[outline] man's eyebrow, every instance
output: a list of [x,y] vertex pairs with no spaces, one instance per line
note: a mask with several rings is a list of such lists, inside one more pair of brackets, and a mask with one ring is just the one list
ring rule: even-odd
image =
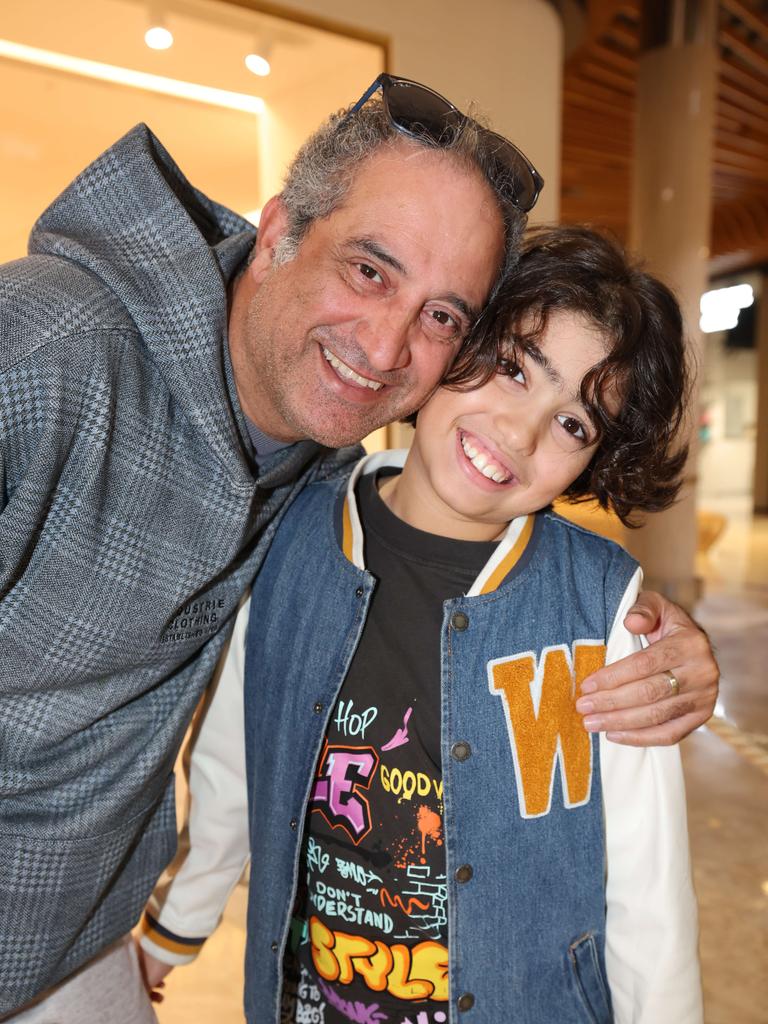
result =
[[[369,235],[350,239],[348,245],[352,248],[359,249],[366,253],[373,258],[379,260],[404,276],[408,275],[407,268],[395,257]],[[482,309],[471,305],[464,299],[454,293],[448,293],[437,298],[454,306],[467,320],[469,324],[473,325],[480,315]]]
[[371,257],[384,263],[401,274],[407,276],[407,268],[394,256],[373,239],[367,236],[361,237],[350,239],[348,244],[352,248],[361,249]]
[[465,317],[472,327],[479,318],[481,313],[481,309],[477,307],[471,306],[462,298],[454,293],[449,293],[439,297],[444,300],[456,307]]

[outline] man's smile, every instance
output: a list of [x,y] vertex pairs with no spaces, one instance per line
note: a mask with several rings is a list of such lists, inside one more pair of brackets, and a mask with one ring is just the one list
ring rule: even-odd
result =
[[349,382],[376,391],[380,390],[383,386],[383,382],[372,380],[361,375],[341,360],[328,349],[323,346],[322,351],[324,357],[339,375]]

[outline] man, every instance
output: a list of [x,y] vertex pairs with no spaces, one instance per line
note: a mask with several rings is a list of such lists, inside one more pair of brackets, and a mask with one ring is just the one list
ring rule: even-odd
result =
[[[282,195],[266,205],[257,241],[246,223],[192,188],[151,133],[141,125],[84,171],[42,217],[33,232],[29,258],[6,266],[0,275],[0,359],[4,372],[0,409],[3,552],[0,573],[2,847],[0,853],[0,1015],[57,998],[56,985],[86,964],[100,966],[103,953],[137,921],[149,891],[175,849],[172,765],[189,719],[225,644],[237,607],[289,502],[310,479],[334,473],[352,454],[330,450],[416,408],[436,387],[510,259],[537,188],[533,172],[512,147],[499,154],[499,138],[456,116],[448,139],[404,136],[410,103],[422,87],[400,83],[384,79],[390,100],[334,120],[306,144]],[[666,638],[648,653],[595,678],[594,712],[628,708],[601,724],[631,729],[656,724],[647,741],[672,742],[711,713],[716,673],[705,641],[684,614],[656,598],[633,625],[651,631],[661,615]],[[141,1020],[125,991],[110,1020]],[[82,997],[71,1019],[101,1019],[94,1003]],[[439,127],[454,116],[438,109]]]

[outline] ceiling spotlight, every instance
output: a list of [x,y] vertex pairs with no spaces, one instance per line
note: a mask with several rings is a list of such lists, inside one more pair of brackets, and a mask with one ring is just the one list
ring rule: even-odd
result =
[[147,30],[144,38],[147,46],[155,50],[165,50],[171,47],[174,41],[172,33],[167,28],[156,25]]
[[253,53],[246,55],[244,62],[247,69],[252,73],[258,76],[266,76],[270,74],[271,66],[266,57]]

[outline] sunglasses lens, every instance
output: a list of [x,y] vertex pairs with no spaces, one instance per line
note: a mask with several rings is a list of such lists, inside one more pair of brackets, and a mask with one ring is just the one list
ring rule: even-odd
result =
[[513,202],[523,212],[529,211],[535,204],[542,184],[519,150],[505,138],[497,133],[492,131],[491,135],[495,144],[493,152],[493,156],[497,163],[506,173],[507,178],[506,193],[513,197]]
[[406,133],[419,136],[425,136],[438,145],[449,145],[455,138],[464,123],[464,116],[441,96],[419,85],[406,82],[393,82],[386,91],[386,101],[390,116],[397,127]]
[[[386,111],[394,126],[405,134],[422,138],[438,146],[449,146],[453,144],[467,123],[467,117],[443,97],[418,83],[384,74],[378,77],[362,97],[351,109],[350,113],[358,111],[378,88],[382,88]],[[495,132],[481,127],[482,134],[493,142],[492,157],[498,165],[499,177],[504,182],[501,186],[512,203],[523,212],[529,211],[535,203],[544,183],[519,150],[504,137]]]

